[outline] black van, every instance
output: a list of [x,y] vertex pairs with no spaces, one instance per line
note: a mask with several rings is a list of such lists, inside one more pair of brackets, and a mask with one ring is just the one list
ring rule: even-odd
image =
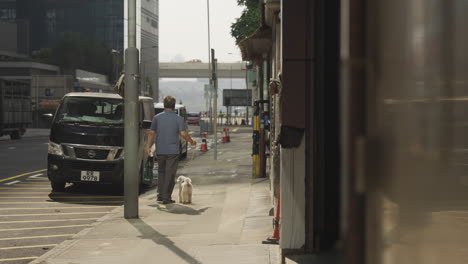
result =
[[[48,177],[54,191],[64,190],[66,182],[75,183],[117,184],[123,186],[124,144],[124,100],[119,94],[92,93],[86,92],[84,93],[69,93],[64,96],[52,122],[48,151]],[[146,173],[144,163],[148,158],[145,150],[147,135],[154,114],[153,99],[149,97],[139,97],[140,118],[139,141],[140,184],[152,184],[152,173]]]

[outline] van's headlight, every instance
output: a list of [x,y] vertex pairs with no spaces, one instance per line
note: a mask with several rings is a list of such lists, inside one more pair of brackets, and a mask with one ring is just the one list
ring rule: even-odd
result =
[[53,142],[49,141],[48,146],[48,154],[50,154],[54,155],[63,156],[64,154],[61,145]]

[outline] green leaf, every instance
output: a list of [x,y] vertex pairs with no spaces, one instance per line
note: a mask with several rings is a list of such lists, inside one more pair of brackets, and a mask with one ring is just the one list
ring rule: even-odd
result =
[[244,39],[250,35],[255,32],[255,31],[260,25],[261,14],[260,1],[258,0],[237,0],[239,6],[244,6],[246,7],[239,18],[237,18],[235,22],[231,24],[231,34],[235,39],[237,44],[243,39]]

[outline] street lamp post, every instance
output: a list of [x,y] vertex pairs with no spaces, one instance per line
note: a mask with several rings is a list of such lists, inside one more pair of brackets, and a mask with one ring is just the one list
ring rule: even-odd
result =
[[112,49],[111,52],[113,60],[113,65],[114,79],[115,83],[117,81],[119,77],[118,68],[119,68],[117,64],[118,64],[118,57],[120,54],[120,52],[118,50],[114,49]]
[[[209,0],[207,0],[207,27],[208,47],[208,73],[209,85],[210,89],[213,89],[214,83],[213,85],[212,74],[212,66],[211,53],[210,32],[210,17]],[[209,108],[210,116],[210,127],[214,134],[216,134],[214,122],[215,121],[214,117],[213,109],[213,105],[214,104],[210,103],[210,109]],[[213,100],[213,90],[210,93],[210,102]]]
[[[232,107],[230,106],[226,106],[226,123],[230,125],[231,125],[232,119]],[[232,84],[233,80],[232,73],[232,62],[230,62],[230,87],[231,91],[233,89]],[[230,52],[227,54],[232,56],[235,54],[231,52]]]
[[124,217],[127,219],[134,218],[138,218],[138,185],[139,180],[138,163],[137,159],[138,155],[138,142],[139,138],[138,133],[138,96],[137,92],[138,78],[138,70],[139,52],[136,46],[136,0],[128,0],[128,47],[125,51],[125,90],[124,103],[125,107],[124,134],[124,151],[125,155],[124,164]]

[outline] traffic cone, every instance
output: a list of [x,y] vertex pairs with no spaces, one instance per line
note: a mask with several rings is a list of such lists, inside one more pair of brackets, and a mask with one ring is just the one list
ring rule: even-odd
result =
[[279,243],[280,233],[279,235],[280,221],[280,194],[278,194],[278,198],[276,212],[275,218],[273,220],[273,225],[274,229],[272,237],[267,238],[266,240],[262,241],[262,244],[277,244]]
[[206,139],[207,135],[207,133],[205,132],[203,133],[202,134],[202,143],[200,147],[200,151],[206,151],[208,150],[207,145]]

